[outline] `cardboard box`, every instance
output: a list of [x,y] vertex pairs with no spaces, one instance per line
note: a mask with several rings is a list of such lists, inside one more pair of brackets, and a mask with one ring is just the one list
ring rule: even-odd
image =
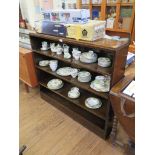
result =
[[55,10],[45,11],[43,12],[44,20],[48,20],[52,22],[56,22],[67,23],[71,24],[72,23],[87,23],[90,18],[90,11],[87,9],[66,9],[64,10]]
[[105,34],[105,28],[106,22],[104,21],[91,20],[88,23],[84,24],[68,24],[66,25],[67,31],[67,37],[72,38],[74,38],[78,40],[78,39],[92,41],[97,40],[103,38]]

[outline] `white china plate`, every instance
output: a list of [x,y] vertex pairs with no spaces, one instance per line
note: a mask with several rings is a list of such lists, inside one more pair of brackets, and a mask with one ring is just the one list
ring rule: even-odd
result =
[[96,109],[101,107],[102,105],[102,103],[100,99],[94,97],[90,97],[86,99],[85,102],[86,107],[93,109]]
[[67,76],[71,75],[72,71],[72,68],[70,67],[62,67],[64,68],[59,68],[56,72],[58,75],[63,76]]
[[49,64],[49,60],[41,60],[43,61],[39,61],[39,66],[43,66],[42,67],[50,65]]

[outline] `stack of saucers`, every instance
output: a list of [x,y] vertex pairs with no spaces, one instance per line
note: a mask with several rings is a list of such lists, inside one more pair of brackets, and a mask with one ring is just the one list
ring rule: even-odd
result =
[[89,82],[91,79],[91,74],[89,72],[85,71],[82,71],[78,73],[78,81],[83,82]]
[[108,58],[104,57],[100,57],[99,59],[98,57],[98,65],[102,67],[109,67],[111,64],[111,60]]

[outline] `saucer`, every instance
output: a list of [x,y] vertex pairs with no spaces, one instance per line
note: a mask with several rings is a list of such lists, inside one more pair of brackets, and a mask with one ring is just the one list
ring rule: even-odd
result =
[[41,47],[41,50],[45,51],[50,49],[50,47],[45,48]]

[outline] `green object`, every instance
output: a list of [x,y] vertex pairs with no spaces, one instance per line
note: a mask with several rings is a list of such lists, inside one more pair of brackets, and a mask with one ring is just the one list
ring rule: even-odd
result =
[[132,15],[132,7],[122,7],[121,10],[120,16],[123,17],[131,17]]

